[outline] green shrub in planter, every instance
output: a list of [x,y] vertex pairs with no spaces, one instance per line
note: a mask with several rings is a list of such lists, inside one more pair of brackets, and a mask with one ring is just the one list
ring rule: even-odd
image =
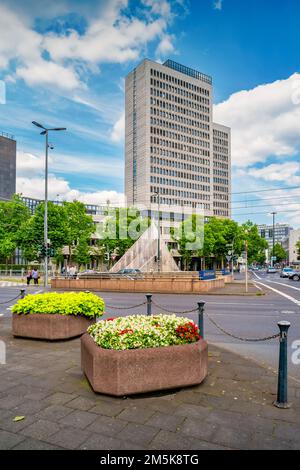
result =
[[90,318],[100,317],[104,311],[104,303],[103,299],[92,293],[78,292],[79,293],[72,292],[60,293],[52,292],[50,293],[46,293],[34,295],[27,295],[24,299],[20,299],[12,308],[12,313],[17,314],[53,314],[83,316]]

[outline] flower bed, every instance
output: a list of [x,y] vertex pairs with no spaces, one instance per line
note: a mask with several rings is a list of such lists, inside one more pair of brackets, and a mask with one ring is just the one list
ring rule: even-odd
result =
[[190,319],[177,317],[173,315],[160,315],[152,316],[134,315],[101,321],[88,328],[88,332],[81,337],[81,347],[82,367],[94,391],[119,396],[180,387],[202,383],[207,374],[207,344],[200,336],[198,328]]
[[91,293],[71,293],[49,293],[34,295],[29,295],[17,302],[12,309],[12,330],[14,336],[52,340],[67,339],[82,335],[95,321],[95,319],[103,314],[104,308],[104,300]]
[[174,315],[164,315],[162,314],[153,316],[137,315],[115,318],[110,318],[105,321],[98,322],[87,330],[99,347],[107,349],[114,349],[118,350],[159,347],[191,343],[200,339],[199,328],[188,318],[177,317]]

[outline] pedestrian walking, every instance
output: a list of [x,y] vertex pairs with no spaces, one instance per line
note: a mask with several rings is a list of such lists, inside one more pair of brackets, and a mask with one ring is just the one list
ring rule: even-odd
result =
[[77,275],[77,271],[75,266],[71,266],[70,268],[70,272],[69,273],[71,278],[72,278],[76,279]]
[[34,280],[34,284],[37,285],[38,285],[39,275],[38,271],[35,267],[32,272],[32,279]]
[[29,285],[32,278],[32,270],[30,269],[28,269],[26,277],[27,281],[27,285]]

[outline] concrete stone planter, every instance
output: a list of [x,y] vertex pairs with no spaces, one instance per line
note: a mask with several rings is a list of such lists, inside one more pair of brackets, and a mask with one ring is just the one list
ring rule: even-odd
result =
[[205,378],[207,374],[208,351],[206,342],[202,339],[195,343],[185,345],[120,351],[100,348],[87,332],[81,338],[81,366],[94,391],[109,395],[120,396],[182,387],[200,384]]
[[12,332],[14,336],[29,338],[51,340],[57,340],[68,339],[80,336],[85,333],[88,327],[96,321],[93,319],[89,319],[83,316],[62,315],[56,314],[12,314]]

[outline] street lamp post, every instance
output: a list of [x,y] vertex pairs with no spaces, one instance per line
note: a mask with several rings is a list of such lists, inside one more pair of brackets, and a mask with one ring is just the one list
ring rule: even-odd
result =
[[273,217],[273,223],[272,240],[272,246],[273,248],[272,250],[271,263],[272,268],[274,264],[274,258],[273,260],[274,255],[275,239],[275,217],[277,213],[276,212],[272,212],[271,214]]
[[245,240],[245,292],[248,293],[248,240]]
[[45,254],[44,263],[45,267],[44,280],[44,286],[47,287],[48,285],[48,152],[49,146],[48,137],[49,131],[62,131],[67,129],[65,128],[46,128],[42,125],[35,121],[31,121],[35,126],[42,129],[41,135],[45,135],[45,190],[44,213],[44,240]]
[[161,261],[160,252],[160,235],[161,237],[160,230],[160,197],[159,190],[153,191],[157,198],[158,210],[158,230],[157,249],[157,267],[159,273],[161,269],[160,263]]

